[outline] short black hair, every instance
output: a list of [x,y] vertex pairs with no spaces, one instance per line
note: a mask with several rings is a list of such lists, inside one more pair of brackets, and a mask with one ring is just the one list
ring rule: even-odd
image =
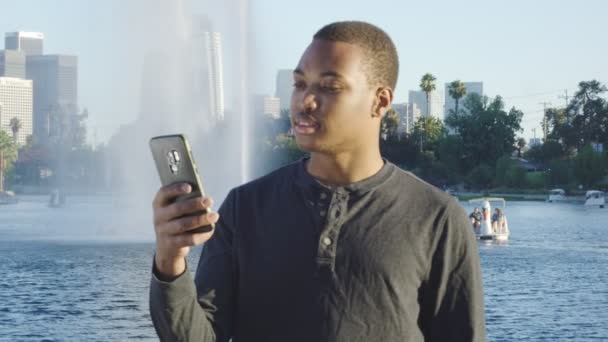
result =
[[320,29],[312,38],[315,39],[349,43],[361,47],[364,53],[364,61],[367,65],[367,78],[371,85],[389,86],[394,90],[396,86],[398,74],[399,66],[397,50],[389,35],[377,26],[361,21],[343,21],[329,24]]

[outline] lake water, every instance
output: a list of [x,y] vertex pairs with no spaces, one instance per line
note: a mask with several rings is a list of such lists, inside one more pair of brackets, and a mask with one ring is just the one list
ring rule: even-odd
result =
[[[0,206],[0,334],[1,341],[115,341],[128,339],[157,340],[148,312],[148,288],[154,244],[148,203],[138,209],[120,210],[121,205],[108,197],[91,197],[71,198],[67,208],[48,209],[45,197],[24,197],[18,205]],[[511,231],[510,241],[506,245],[480,244],[485,297],[488,340],[495,341],[608,341],[608,209],[585,208],[581,205],[532,202],[508,202],[506,211]],[[195,262],[201,252],[199,247],[191,253],[191,262]],[[463,202],[468,211],[472,208]]]

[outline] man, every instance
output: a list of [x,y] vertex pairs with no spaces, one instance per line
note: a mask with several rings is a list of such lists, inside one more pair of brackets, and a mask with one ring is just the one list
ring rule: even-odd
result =
[[[210,198],[169,205],[171,198],[189,190],[178,186],[162,188],[154,200],[154,218],[157,244],[151,289],[151,315],[157,331],[162,340],[241,341],[485,341],[483,298],[477,246],[469,227],[467,215],[454,199],[383,159],[379,149],[380,121],[391,105],[398,72],[397,52],[390,38],[379,28],[363,22],[339,22],[325,26],[316,34],[295,68],[291,110],[296,143],[311,156],[231,191],[218,212],[191,218],[176,218],[211,206]],[[190,247],[207,241],[200,259],[194,285],[184,259]],[[215,231],[189,235],[188,230],[216,222]]]
[[478,233],[479,233],[479,229],[481,224],[482,216],[480,211],[478,207],[475,207],[473,212],[469,215],[470,220],[475,232]]

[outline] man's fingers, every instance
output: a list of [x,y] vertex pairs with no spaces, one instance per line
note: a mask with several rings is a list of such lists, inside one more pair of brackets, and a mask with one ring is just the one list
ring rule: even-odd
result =
[[186,183],[176,183],[178,184],[173,184],[160,188],[155,197],[153,201],[153,207],[158,208],[166,206],[177,196],[189,193],[192,191],[192,187]]
[[156,208],[154,215],[154,224],[160,224],[164,222],[168,222],[174,219],[188,215],[210,211],[210,209],[213,204],[212,198],[208,197],[197,197],[182,202],[174,203],[164,207]]
[[[192,233],[186,230],[184,233],[172,235],[168,234],[163,234],[162,238],[157,238],[157,240],[160,244],[164,248],[176,249],[186,247],[190,247],[202,244],[203,243],[210,239],[214,232],[214,229],[213,231],[198,233]],[[170,227],[170,224],[166,224],[164,228],[160,228],[166,232],[173,230],[182,230],[185,228],[175,227]]]
[[192,233],[188,233],[188,231],[201,227],[207,226],[216,223],[219,218],[219,214],[212,212],[199,215],[194,215],[180,218],[172,220],[158,226],[159,233],[169,235],[174,235],[187,234],[192,235]]

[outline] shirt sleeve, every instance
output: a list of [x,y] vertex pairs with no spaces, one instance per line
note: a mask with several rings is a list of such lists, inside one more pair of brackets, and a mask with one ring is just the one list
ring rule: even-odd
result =
[[233,229],[232,202],[234,197],[231,191],[219,210],[220,218],[216,225],[213,237],[204,244],[194,282],[188,270],[171,282],[161,281],[153,271],[150,289],[150,310],[153,323],[160,340],[165,341],[183,341],[228,342],[232,335],[234,298],[233,251]]
[[451,200],[445,211],[443,223],[437,231],[436,241],[431,264],[427,279],[423,283],[419,293],[420,299],[420,310],[419,324],[427,341],[486,341],[482,280],[479,259],[478,245],[469,226],[466,213],[456,201]]

